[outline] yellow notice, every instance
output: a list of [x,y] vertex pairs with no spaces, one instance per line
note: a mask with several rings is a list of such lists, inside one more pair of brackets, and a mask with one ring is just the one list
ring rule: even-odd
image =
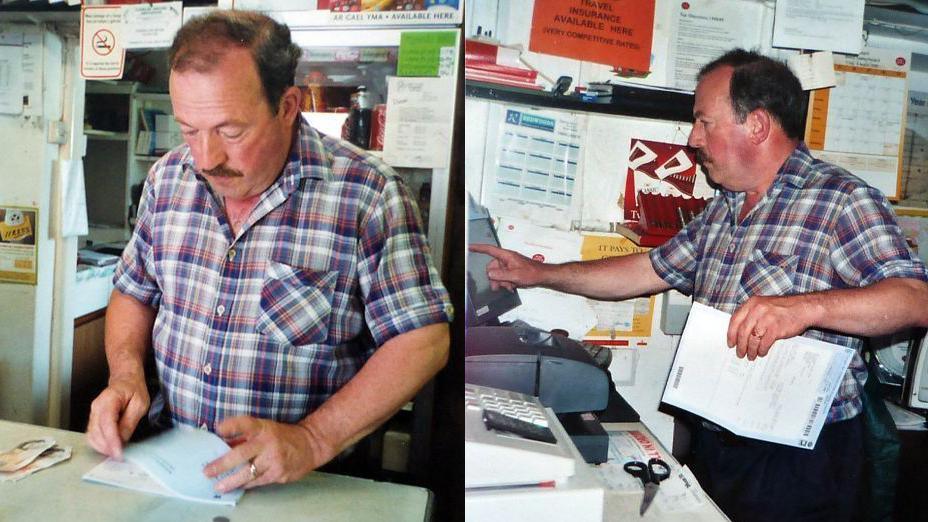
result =
[[[607,346],[632,346],[641,347],[646,346],[651,335],[655,303],[655,297],[651,296],[615,302],[588,300],[596,315],[597,323],[582,339],[588,343]],[[650,251],[649,248],[639,246],[623,236],[610,234],[585,234],[581,248],[581,257],[583,261],[594,260]]]
[[36,238],[38,218],[38,209],[31,207],[0,206],[0,281],[33,284],[37,283],[37,243]]

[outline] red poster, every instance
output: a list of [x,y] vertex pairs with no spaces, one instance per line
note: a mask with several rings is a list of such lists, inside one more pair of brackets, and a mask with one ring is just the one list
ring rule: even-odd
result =
[[531,51],[609,65],[624,70],[647,72],[649,68],[655,5],[655,0],[535,0],[529,49]]
[[[670,185],[681,194],[692,197],[697,173],[695,152],[684,144],[677,144],[638,139],[632,139],[629,153],[624,202],[624,219],[628,221],[639,221],[638,193],[644,188],[654,192],[671,193],[674,191],[658,189],[662,185]],[[650,179],[648,187],[641,186],[646,179]],[[642,176],[636,184],[636,174]]]

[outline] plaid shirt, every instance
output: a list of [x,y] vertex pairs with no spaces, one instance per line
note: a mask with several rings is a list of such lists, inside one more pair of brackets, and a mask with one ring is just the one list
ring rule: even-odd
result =
[[279,177],[263,194],[235,238],[220,201],[196,170],[187,145],[174,149],[153,165],[145,185],[138,222],[114,278],[117,290],[157,309],[152,340],[166,407],[173,421],[213,429],[218,422],[234,415],[249,415],[292,423],[306,416],[354,376],[377,347],[403,332],[451,319],[451,304],[432,263],[414,204],[400,178],[383,162],[344,142],[319,135],[302,119],[288,161]]
[[[838,288],[863,287],[891,277],[927,279],[925,266],[908,248],[888,202],[880,192],[839,167],[814,159],[804,144],[800,144],[782,166],[767,193],[740,224],[737,216],[745,195],[724,190],[681,233],[649,253],[653,267],[666,282],[702,303],[730,313],[752,295],[791,295]],[[827,423],[851,418],[861,411],[861,388],[868,374],[859,353],[863,343],[861,338],[810,328],[805,336],[853,348],[857,351],[843,379],[827,417]]]

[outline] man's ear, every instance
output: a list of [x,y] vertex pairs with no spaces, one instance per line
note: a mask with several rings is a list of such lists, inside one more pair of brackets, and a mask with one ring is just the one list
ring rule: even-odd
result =
[[303,94],[301,90],[295,86],[289,86],[283,93],[280,100],[278,115],[282,117],[286,122],[292,123],[301,111]]
[[749,138],[753,144],[757,145],[762,143],[768,139],[774,123],[769,113],[762,109],[755,109],[748,114],[746,123],[748,128]]

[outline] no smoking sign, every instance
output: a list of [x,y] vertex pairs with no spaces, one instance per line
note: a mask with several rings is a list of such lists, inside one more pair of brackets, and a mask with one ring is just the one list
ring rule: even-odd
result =
[[101,5],[99,6],[86,6],[82,7],[81,26],[81,76],[86,79],[122,79],[125,53],[121,43],[120,31],[122,22],[121,5]]
[[116,46],[116,39],[112,32],[106,29],[100,29],[93,34],[92,41],[92,49],[97,55],[104,56],[111,54]]

